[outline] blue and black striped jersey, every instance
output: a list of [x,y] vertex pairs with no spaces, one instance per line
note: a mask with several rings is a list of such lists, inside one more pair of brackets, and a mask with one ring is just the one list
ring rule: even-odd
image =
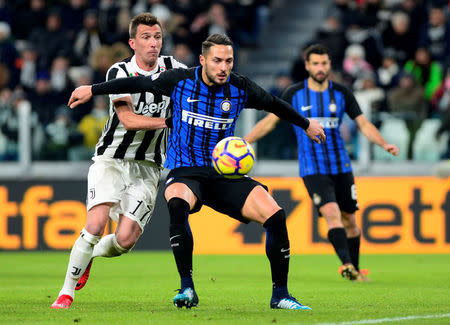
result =
[[329,81],[329,88],[322,92],[317,92],[308,88],[307,83],[307,79],[288,88],[284,93],[282,98],[292,105],[297,111],[306,117],[316,119],[324,126],[327,141],[321,144],[318,144],[310,140],[304,132],[294,127],[297,139],[299,167],[301,177],[309,175],[320,174],[334,174],[352,172],[351,162],[339,130],[343,117],[345,112],[353,119],[362,114],[361,110],[352,93],[342,85]]
[[171,169],[181,167],[206,166],[212,166],[212,152],[217,142],[226,137],[233,135],[238,116],[244,108],[253,108],[267,110],[306,129],[309,125],[309,121],[297,114],[293,108],[285,102],[271,95],[246,77],[232,72],[224,85],[211,87],[206,85],[202,79],[202,66],[188,69],[173,69],[159,75],[155,74],[150,77],[123,78],[104,83],[93,85],[92,94],[150,91],[170,96],[173,104],[173,129],[170,133],[168,143],[167,157],[165,167]]

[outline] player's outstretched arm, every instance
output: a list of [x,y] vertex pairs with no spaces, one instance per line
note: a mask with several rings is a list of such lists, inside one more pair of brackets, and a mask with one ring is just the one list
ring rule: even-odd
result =
[[355,118],[355,122],[357,123],[358,127],[363,134],[373,143],[379,146],[389,153],[394,156],[398,156],[399,152],[398,147],[394,144],[388,144],[385,140],[381,135],[378,130],[371,122],[367,120],[365,116],[361,114]]
[[279,117],[271,113],[267,115],[256,124],[249,133],[244,138],[247,142],[252,143],[257,141],[262,138],[273,130],[278,122],[280,121]]
[[148,91],[166,94],[166,92],[162,91],[153,84],[153,80],[148,77],[134,77],[132,78],[119,78],[89,86],[83,86],[79,87],[73,92],[68,104],[72,108],[88,101],[94,95],[114,94],[137,93]]

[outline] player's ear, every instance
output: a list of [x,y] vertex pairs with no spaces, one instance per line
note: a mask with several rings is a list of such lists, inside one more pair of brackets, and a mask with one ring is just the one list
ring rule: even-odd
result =
[[199,56],[199,60],[201,65],[204,66],[205,62],[205,58],[201,53]]
[[130,38],[128,42],[129,46],[134,50],[135,50],[135,40],[132,38]]

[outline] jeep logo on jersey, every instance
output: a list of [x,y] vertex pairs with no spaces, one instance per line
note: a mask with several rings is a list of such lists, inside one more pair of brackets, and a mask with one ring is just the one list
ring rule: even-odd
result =
[[335,117],[329,118],[319,118],[313,117],[325,128],[337,128],[339,125],[339,119]]
[[154,103],[154,95],[151,93],[146,92],[145,95],[145,100],[143,95],[140,95],[137,105],[135,105],[134,111],[136,114],[147,115],[152,115],[156,113],[160,113],[167,108],[170,102],[170,97],[162,95],[162,101],[158,103]]
[[227,100],[223,100],[220,105],[222,111],[226,112],[230,111],[231,107],[231,101]]
[[227,118],[218,118],[205,115],[191,112],[184,110],[182,112],[182,121],[192,125],[208,129],[217,130],[225,130],[231,127],[235,119],[230,118],[226,119]]

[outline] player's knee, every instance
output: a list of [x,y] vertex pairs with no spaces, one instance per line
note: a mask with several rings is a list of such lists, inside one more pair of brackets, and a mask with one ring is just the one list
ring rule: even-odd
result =
[[[114,252],[113,252],[115,256],[118,256],[126,253],[130,251],[134,246],[135,240],[134,243],[130,246],[128,247],[126,242],[119,243],[119,238],[115,235],[112,242],[113,244]],[[122,245],[123,244],[125,245]]]
[[117,244],[119,245],[121,251],[127,252],[133,248],[137,241],[139,237],[139,235],[131,233],[132,234],[124,234],[120,233],[115,236]]
[[84,240],[93,245],[95,245],[99,242],[100,238],[99,236],[90,232],[85,228],[83,228],[80,233],[80,238],[81,236]]
[[104,231],[104,227],[102,224],[96,223],[87,223],[84,229],[90,234],[91,234],[94,236],[102,236],[102,235]]
[[174,197],[169,200],[167,204],[170,216],[170,224],[184,224],[188,217],[189,216],[190,206],[188,202],[180,198]]

